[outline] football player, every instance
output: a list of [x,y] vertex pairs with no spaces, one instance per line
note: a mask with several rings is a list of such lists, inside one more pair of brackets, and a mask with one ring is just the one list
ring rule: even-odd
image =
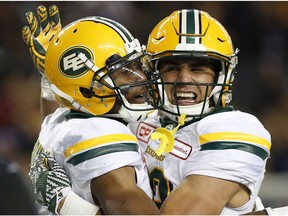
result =
[[[136,125],[130,123],[130,128],[133,130],[141,144],[150,172],[150,179],[154,192],[154,201],[164,214],[241,214],[251,212],[264,174],[266,161],[270,153],[270,135],[256,118],[249,114],[234,110],[229,104],[231,100],[231,88],[237,61],[237,53],[234,49],[230,38],[223,26],[205,12],[196,10],[180,10],[173,13],[158,24],[150,35],[148,43],[148,52],[152,53],[154,57],[155,68],[160,74],[161,81],[159,85],[162,89],[161,99],[165,102],[165,106],[158,111],[150,115],[148,119]],[[43,172],[48,176],[57,173],[57,169],[51,169],[44,168]],[[275,209],[267,208],[267,212],[265,210],[259,213],[277,213]],[[55,159],[41,154],[43,158],[53,161]],[[175,135],[175,141],[170,139]]]
[[[39,136],[32,153],[30,175],[35,187],[34,191],[38,202],[50,211],[56,214],[100,214],[99,208],[93,204],[100,206],[104,214],[156,214],[160,212],[151,199],[152,193],[150,186],[147,170],[142,159],[140,149],[136,138],[126,126],[128,121],[138,121],[145,117],[148,111],[155,109],[151,105],[157,91],[154,85],[149,60],[138,40],[134,38],[126,28],[116,21],[101,17],[94,16],[83,18],[69,24],[48,38],[49,46],[41,51],[45,58],[39,59],[41,49],[34,39],[39,35],[35,29],[38,24],[35,16],[30,14],[29,30],[23,30],[23,36],[30,46],[35,65],[45,73],[45,77],[54,94],[56,99],[62,107],[57,108],[55,112],[44,119]],[[64,172],[48,176],[36,172],[45,166],[39,166],[40,154],[51,153],[55,161],[48,160],[46,165],[56,170],[65,171],[70,179],[63,177]],[[47,26],[48,14],[45,9],[40,11],[39,15],[44,17],[40,24]],[[50,10],[49,15],[53,16],[56,10]],[[55,23],[51,23],[49,29],[56,27]],[[81,199],[74,201],[75,196]],[[61,202],[65,198],[63,207]]]
[[[160,97],[164,105],[137,126],[130,124],[131,128],[138,139],[148,165],[150,180],[153,189],[154,201],[161,209],[162,214],[211,214],[238,215],[247,213],[252,211],[262,181],[264,177],[266,162],[270,156],[271,140],[269,133],[255,116],[234,109],[231,104],[232,94],[232,83],[234,79],[238,48],[234,49],[231,38],[223,26],[206,12],[192,9],[185,9],[175,11],[156,25],[149,36],[146,52],[152,53],[155,70],[159,72],[160,78],[158,85],[161,91]],[[169,131],[174,135],[174,143],[164,141],[169,139]],[[185,123],[177,129],[178,121],[185,117]],[[157,136],[153,136],[154,131],[158,132]]]
[[[193,214],[220,215],[263,214],[274,215],[287,213],[288,207],[284,207],[272,209],[270,207],[265,209],[257,195],[263,179],[267,160],[270,156],[271,142],[270,134],[256,117],[250,114],[234,109],[231,103],[232,97],[232,88],[237,62],[238,49],[234,49],[232,41],[228,33],[220,23],[206,12],[193,9],[184,9],[175,11],[170,15],[159,22],[150,33],[146,51],[153,55],[154,70],[160,74],[160,80],[158,84],[161,91],[160,97],[164,104],[136,127],[133,123],[129,126],[137,137],[148,165],[150,181],[153,191],[154,201],[160,209],[162,214]],[[170,139],[173,134],[174,139]]]

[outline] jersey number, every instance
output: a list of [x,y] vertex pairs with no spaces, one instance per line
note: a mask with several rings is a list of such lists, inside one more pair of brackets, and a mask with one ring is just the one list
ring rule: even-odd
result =
[[150,172],[149,176],[150,180],[150,184],[152,188],[153,192],[153,199],[155,203],[158,206],[159,210],[161,206],[168,195],[169,195],[173,188],[173,185],[166,179],[164,175],[163,170],[158,167],[156,167]]

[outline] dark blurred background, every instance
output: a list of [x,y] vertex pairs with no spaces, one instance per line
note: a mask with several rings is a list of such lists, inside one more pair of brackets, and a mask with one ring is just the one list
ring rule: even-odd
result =
[[[63,26],[79,18],[92,15],[99,15],[114,19],[128,28],[135,37],[139,39],[141,43],[146,44],[149,33],[160,20],[176,9],[189,8],[204,10],[223,24],[229,33],[235,46],[240,49],[238,71],[234,85],[233,101],[236,108],[254,114],[271,133],[273,145],[271,157],[268,161],[267,169],[268,181],[270,176],[274,176],[271,181],[275,183],[277,178],[282,182],[287,177],[288,169],[288,75],[287,69],[288,63],[288,2],[274,1],[255,2],[244,1],[240,2],[228,1],[138,1],[57,1],[53,2],[47,1],[9,2],[0,2],[0,133],[0,155],[19,164],[26,175],[30,161],[30,154],[39,132],[41,123],[39,102],[40,94],[40,77],[35,69],[27,48],[22,39],[21,30],[26,23],[25,14],[28,11],[36,12],[36,8],[41,4],[48,6],[56,4],[59,8]],[[288,193],[286,188],[286,195],[278,204],[284,200],[288,205]],[[266,186],[271,187],[269,181]],[[265,190],[262,195],[266,196]]]

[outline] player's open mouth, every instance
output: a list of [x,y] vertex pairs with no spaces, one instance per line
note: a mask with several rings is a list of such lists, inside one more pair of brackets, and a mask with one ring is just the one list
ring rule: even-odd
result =
[[197,94],[192,92],[177,92],[177,97],[178,105],[184,106],[196,104]]

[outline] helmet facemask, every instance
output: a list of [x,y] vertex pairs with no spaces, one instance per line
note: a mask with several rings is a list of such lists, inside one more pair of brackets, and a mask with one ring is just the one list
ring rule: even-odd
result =
[[[209,114],[216,112],[219,108],[224,107],[231,101],[231,85],[234,74],[234,67],[229,60],[218,58],[216,58],[215,53],[211,55],[213,53],[195,52],[177,52],[175,51],[171,52],[167,51],[167,52],[154,56],[155,68],[159,73],[161,78],[158,83],[160,94],[160,99],[163,106],[159,107],[160,111],[163,115],[168,117],[172,120],[177,122],[181,114],[186,114],[187,119],[186,121],[196,120],[200,119]],[[182,59],[200,61],[206,61],[213,66],[213,71],[215,72],[215,76],[213,82],[194,82],[188,80],[184,82],[177,81],[169,82],[163,79],[163,75],[161,73],[161,63],[178,59]],[[192,88],[202,88],[202,96],[193,93]],[[172,102],[169,98],[165,89],[172,89]],[[192,90],[191,92],[181,93],[181,89],[183,88]],[[185,100],[190,102],[183,103]]]
[[[152,72],[151,64],[149,55],[144,54],[144,52],[137,52],[135,51],[123,57],[116,54],[113,55],[106,60],[106,66],[95,71],[90,90],[86,89],[86,95],[90,97],[96,97],[101,99],[116,98],[114,106],[105,116],[120,118],[127,122],[132,122],[139,121],[145,118],[148,112],[154,109],[158,106],[158,95],[159,95],[157,87],[155,83],[158,77],[155,77]],[[112,93],[103,97],[96,92],[102,92],[102,89],[108,89]]]

